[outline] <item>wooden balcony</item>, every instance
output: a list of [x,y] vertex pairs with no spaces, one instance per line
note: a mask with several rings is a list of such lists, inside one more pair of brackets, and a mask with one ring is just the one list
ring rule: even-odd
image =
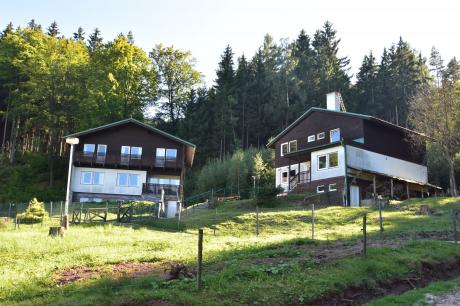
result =
[[180,185],[171,185],[161,184],[143,183],[142,193],[146,194],[150,194],[161,195],[161,190],[164,190],[165,194],[166,195],[175,196],[179,194],[180,194]]
[[123,168],[130,169],[181,169],[182,165],[180,158],[172,159],[157,159],[155,156],[149,157],[143,155],[141,156],[126,154],[101,154],[81,152],[76,152],[74,156],[74,164],[78,166],[103,167]]

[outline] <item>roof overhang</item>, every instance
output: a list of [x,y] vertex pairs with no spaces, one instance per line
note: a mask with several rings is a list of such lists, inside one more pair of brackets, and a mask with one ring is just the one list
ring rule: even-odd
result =
[[341,141],[338,141],[330,143],[321,145],[320,145],[304,149],[293,152],[290,152],[283,155],[283,157],[291,158],[292,157],[300,156],[304,154],[309,153],[323,149],[340,146],[342,145]]

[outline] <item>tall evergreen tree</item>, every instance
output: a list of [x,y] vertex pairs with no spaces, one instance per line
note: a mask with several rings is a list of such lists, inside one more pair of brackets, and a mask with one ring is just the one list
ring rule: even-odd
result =
[[99,49],[101,48],[103,40],[100,30],[97,28],[95,28],[92,34],[90,34],[88,41],[88,48],[91,54],[92,53],[93,54],[94,53]]
[[354,88],[355,92],[355,98],[353,110],[363,113],[374,115],[378,114],[381,110],[380,105],[377,105],[376,101],[378,68],[375,58],[371,51],[369,55],[365,55],[357,76],[357,80],[356,84]]
[[47,34],[53,37],[55,37],[60,34],[60,33],[57,22],[55,21],[53,21],[50,26],[49,26],[47,30]]
[[84,41],[84,40],[85,33],[82,27],[78,27],[77,31],[73,33],[73,37],[75,41]]

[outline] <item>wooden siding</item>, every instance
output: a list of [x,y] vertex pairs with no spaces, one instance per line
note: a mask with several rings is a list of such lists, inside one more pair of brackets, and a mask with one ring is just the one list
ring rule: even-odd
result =
[[[341,138],[350,139],[360,138],[364,136],[363,127],[363,120],[359,118],[346,116],[338,114],[319,112],[314,112],[305,118],[279,139],[275,144],[275,167],[281,167],[289,165],[289,160],[280,154],[281,148],[281,144],[293,140],[297,140],[297,144],[298,150],[306,149],[330,143],[329,131],[340,127]],[[307,137],[314,134],[316,139],[318,133],[323,132],[325,133],[325,138],[321,140],[316,140],[312,142],[307,141]],[[308,152],[303,160],[304,161],[310,160],[310,155]],[[296,163],[294,160],[292,163]]]
[[[182,169],[184,165],[183,161],[184,155],[184,145],[166,137],[153,132],[133,123],[127,123],[125,124],[102,130],[89,134],[79,136],[80,142],[76,147],[76,155],[82,154],[84,144],[95,144],[97,149],[97,144],[103,144],[107,145],[107,156],[121,156],[121,146],[131,146],[142,147],[142,156],[141,161],[137,164],[139,169],[152,169],[145,165],[152,165],[156,154],[156,148],[177,149],[177,157],[174,165],[169,164],[168,168]],[[109,165],[104,166],[109,168]]]
[[403,130],[395,128],[386,127],[375,122],[364,120],[364,133],[365,143],[361,147],[368,150],[418,164],[422,164],[424,161],[425,151],[425,147],[416,147],[408,141],[406,132]]

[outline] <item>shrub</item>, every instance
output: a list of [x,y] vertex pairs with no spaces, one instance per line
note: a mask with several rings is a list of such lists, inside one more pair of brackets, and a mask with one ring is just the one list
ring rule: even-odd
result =
[[32,224],[33,223],[38,223],[42,222],[43,218],[49,217],[48,216],[48,212],[45,210],[43,202],[39,202],[36,198],[33,198],[29,203],[29,205],[25,212],[17,215],[17,218],[21,220],[21,222],[26,223]]
[[276,195],[282,192],[284,190],[280,187],[277,187],[271,184],[270,185],[266,185],[259,187],[258,192],[257,190],[256,201],[257,205],[261,206],[265,206],[276,205],[275,201]]

